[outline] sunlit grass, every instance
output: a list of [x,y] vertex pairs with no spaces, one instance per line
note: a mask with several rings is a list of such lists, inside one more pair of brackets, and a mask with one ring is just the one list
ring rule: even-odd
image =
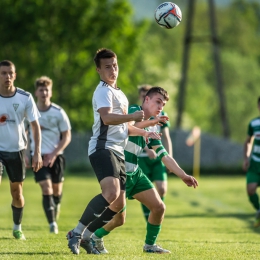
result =
[[113,231],[105,240],[106,247],[109,251],[109,255],[98,256],[88,255],[82,250],[79,256],[72,255],[67,247],[66,233],[76,225],[89,200],[101,191],[95,178],[79,177],[73,177],[71,173],[65,180],[64,193],[59,224],[59,235],[49,234],[49,228],[41,204],[41,190],[30,175],[24,183],[24,194],[26,202],[23,221],[23,230],[27,241],[16,241],[12,236],[12,228],[11,199],[9,189],[8,178],[4,178],[0,188],[0,259],[93,259],[99,257],[106,259],[122,259],[126,260],[139,259],[197,259],[201,260],[218,259],[259,259],[259,240],[260,230],[255,230],[252,226],[254,218],[254,211],[247,198],[245,190],[245,179],[241,177],[201,177],[199,181],[199,187],[195,189],[186,187],[181,180],[174,177],[169,180],[168,194],[165,201],[167,208],[164,222],[157,243],[173,252],[169,255],[159,255],[143,254],[142,249],[144,242],[146,224],[142,215],[141,208],[137,201],[128,201],[127,212],[127,220],[125,225]]

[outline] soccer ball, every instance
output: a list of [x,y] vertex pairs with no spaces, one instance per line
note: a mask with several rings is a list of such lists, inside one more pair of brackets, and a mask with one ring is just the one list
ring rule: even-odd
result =
[[182,13],[179,7],[175,4],[171,2],[164,2],[157,7],[155,11],[155,19],[158,24],[162,27],[169,29],[171,29],[177,26],[178,26],[182,19]]

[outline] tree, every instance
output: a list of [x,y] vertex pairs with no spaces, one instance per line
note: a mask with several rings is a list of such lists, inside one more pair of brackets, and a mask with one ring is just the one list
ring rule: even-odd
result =
[[29,91],[33,92],[33,84],[35,79],[43,74],[52,78],[54,82],[54,100],[66,110],[71,120],[73,129],[77,131],[90,129],[93,121],[93,115],[91,101],[93,92],[99,80],[93,60],[96,50],[102,47],[110,48],[116,52],[118,56],[120,69],[119,85],[128,93],[135,87],[131,85],[130,73],[134,79],[134,70],[139,51],[136,45],[144,31],[145,23],[136,24],[132,22],[132,10],[127,1],[113,0],[104,0],[101,5],[98,1],[84,0],[54,0],[47,3],[42,0],[0,0],[0,11],[1,21],[0,25],[1,39],[1,59],[8,59],[14,62],[17,68],[17,78],[16,85]]

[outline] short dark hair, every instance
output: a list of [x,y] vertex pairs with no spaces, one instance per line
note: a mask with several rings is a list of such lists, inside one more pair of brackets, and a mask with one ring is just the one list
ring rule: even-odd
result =
[[138,91],[139,95],[141,92],[145,92],[149,91],[152,87],[151,85],[147,84],[143,84],[139,86],[138,87]]
[[113,57],[117,58],[116,54],[111,50],[110,49],[102,48],[100,49],[98,49],[94,58],[94,62],[95,62],[97,68],[100,68],[100,60],[103,59],[113,58]]
[[15,67],[14,63],[8,60],[3,60],[1,61],[0,62],[0,67],[3,66],[13,66],[15,69]]
[[35,84],[35,89],[37,89],[39,87],[51,86],[51,88],[53,83],[52,81],[49,77],[45,76],[41,76],[41,77],[36,79]]
[[169,99],[169,93],[168,95],[167,91],[160,87],[156,86],[154,87],[152,87],[146,94],[146,96],[149,96],[151,98],[154,94],[158,94],[157,93],[162,95],[167,102]]

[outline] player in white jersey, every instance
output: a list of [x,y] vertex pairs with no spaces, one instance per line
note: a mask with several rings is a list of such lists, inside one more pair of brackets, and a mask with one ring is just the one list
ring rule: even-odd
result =
[[[143,120],[143,111],[138,111],[130,115],[128,113],[128,101],[125,95],[117,85],[118,70],[117,58],[116,54],[110,50],[105,48],[98,50],[94,58],[96,69],[100,77],[100,81],[93,95],[92,101],[94,114],[93,135],[89,143],[89,158],[101,187],[102,192],[93,198],[88,204],[79,221],[77,226],[67,234],[68,246],[74,254],[79,254],[79,248],[83,232],[91,222],[98,225],[105,220],[109,220],[125,206],[125,185],[126,177],[124,159],[124,149],[127,141],[128,135],[154,136],[154,138],[160,138],[157,133],[148,133],[127,123],[131,121],[139,121]],[[86,248],[90,243],[83,248]]]
[[[246,172],[247,188],[247,192],[249,200],[253,206],[256,210],[256,218],[254,224],[255,228],[260,226],[260,208],[259,197],[257,193],[257,189],[260,185],[260,115],[250,121],[248,126],[247,137],[244,143],[244,157],[243,168]],[[259,112],[260,110],[260,97],[258,97],[257,104]],[[253,140],[253,144],[251,152],[248,150],[250,145]]]
[[[144,252],[151,253],[170,253],[170,251],[162,248],[156,244],[156,239],[159,234],[164,216],[165,206],[153,184],[142,171],[138,164],[138,157],[147,143],[139,136],[130,136],[127,144],[125,148],[125,158],[127,179],[126,184],[126,195],[128,199],[136,199],[145,205],[150,211],[149,217],[147,222],[145,242],[143,249]],[[129,113],[142,110],[144,111],[145,119],[149,119],[152,116],[158,116],[169,98],[167,92],[163,89],[159,87],[152,87],[147,93],[142,106],[132,105],[129,109]],[[189,186],[196,188],[198,184],[195,178],[186,174],[178,165],[174,159],[167,153],[160,140],[156,140],[150,139],[148,146],[154,150],[159,158],[163,161],[167,168],[181,178],[183,182]],[[97,252],[100,254],[108,253],[104,246],[102,237],[109,234],[113,229],[121,225],[125,222],[125,210],[123,210],[118,214],[107,224],[102,228],[98,229],[90,238],[94,249],[93,252]],[[148,127],[151,120],[147,120],[135,124],[141,127]]]
[[12,199],[12,209],[14,226],[13,229],[13,235],[16,239],[25,240],[25,237],[22,231],[21,224],[23,213],[24,204],[23,189],[23,182],[25,178],[25,151],[27,144],[27,139],[25,134],[24,123],[25,118],[30,122],[33,132],[33,138],[35,142],[35,151],[32,157],[32,168],[36,173],[42,166],[42,160],[40,155],[41,139],[40,127],[38,121],[40,115],[31,94],[21,89],[14,86],[14,82],[16,78],[15,65],[10,61],[4,60],[0,62],[0,175],[2,175],[4,167],[6,169],[10,182],[10,188]]
[[[51,102],[53,81],[49,77],[43,76],[35,80],[35,95],[37,99],[37,106],[41,115],[39,122],[41,129],[42,138],[41,149],[41,153],[43,160],[43,167],[38,172],[34,172],[36,182],[40,185],[42,193],[42,204],[50,229],[50,233],[58,234],[58,229],[57,220],[59,215],[63,184],[65,160],[62,154],[65,148],[67,147],[71,140],[71,127],[69,119],[64,110],[59,106]],[[30,142],[31,153],[33,153],[35,148],[35,144],[31,137],[31,144]],[[29,127],[30,138],[32,133]]]
[[[157,156],[154,150],[147,147],[145,148],[139,157],[138,163],[144,174],[148,177],[150,181],[155,183],[155,186],[163,202],[167,191],[167,169],[161,160]],[[170,156],[172,156],[172,141],[170,135],[169,129],[170,125],[169,121],[156,126],[158,132],[162,133],[162,142],[167,151]],[[144,84],[138,87],[139,98],[142,103],[146,94],[153,86],[146,84]],[[148,220],[149,215],[150,211],[145,205],[141,204],[145,219]],[[161,115],[167,115],[162,109]],[[154,130],[154,127],[150,128]]]

